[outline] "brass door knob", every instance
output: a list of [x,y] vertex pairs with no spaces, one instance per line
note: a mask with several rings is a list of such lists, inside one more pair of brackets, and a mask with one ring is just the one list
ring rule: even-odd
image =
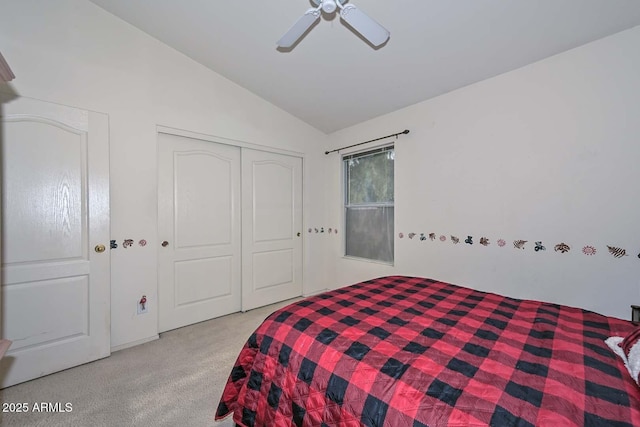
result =
[[167,247],[169,244],[169,242],[165,240],[166,241],[164,241],[161,243],[162,247]]
[[95,252],[100,253],[104,252],[106,249],[105,245],[99,244],[94,247]]

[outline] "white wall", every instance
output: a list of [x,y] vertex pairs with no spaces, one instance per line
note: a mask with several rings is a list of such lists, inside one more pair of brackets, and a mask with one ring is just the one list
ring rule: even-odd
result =
[[[110,119],[111,235],[121,246],[112,252],[112,301],[112,347],[118,348],[157,336],[157,252],[159,245],[157,233],[157,149],[156,126],[160,125],[303,153],[304,158],[305,223],[319,223],[322,182],[313,179],[321,174],[319,169],[325,135],[226,79],[189,59],[85,0],[0,0],[0,49],[17,76],[10,88],[20,95],[106,113]],[[305,248],[305,293],[312,293],[327,286],[317,279],[325,270],[322,251],[308,237]],[[150,312],[146,315],[136,316],[136,302],[143,294],[147,295]],[[148,240],[148,246],[122,249],[122,241],[127,238]]]
[[[107,113],[110,117],[112,238],[120,243],[126,238],[147,239],[148,246],[112,251],[112,347],[122,347],[157,335],[157,262],[156,125],[160,125],[305,153],[305,227],[338,228],[339,234],[305,234],[305,294],[386,274],[421,275],[520,297],[534,298],[576,305],[627,318],[630,304],[639,302],[640,203],[635,185],[639,180],[640,136],[640,29],[635,28],[538,63],[333,134],[326,146],[331,149],[410,128],[411,132],[397,141],[396,206],[396,232],[419,232],[476,237],[474,246],[396,238],[396,265],[392,266],[342,259],[341,172],[339,154],[322,155],[327,136],[155,40],[85,0],[0,0],[0,48],[17,76],[10,88],[20,95]],[[151,305],[149,315],[135,315],[135,301],[145,293]],[[606,244],[627,248],[630,256],[616,260],[606,253]],[[563,240],[573,246],[569,254],[554,253],[553,246]],[[516,239],[530,240],[525,251],[514,250],[510,242]],[[598,255],[589,258],[579,251],[588,244],[598,247]],[[541,239],[548,251],[534,253],[531,243]],[[483,235],[492,239],[489,248],[476,243]],[[503,249],[496,246],[498,237],[509,241]]]
[[[330,135],[329,150],[408,129],[412,132],[396,142],[395,267],[344,259],[341,238],[332,242],[333,277],[328,280],[340,286],[388,273],[426,276],[466,286],[510,295],[568,304],[628,319],[631,303],[640,303],[640,199],[638,189],[640,181],[640,26],[531,65],[461,89]],[[342,221],[339,154],[326,158],[331,183],[326,192],[328,221],[339,225]],[[399,232],[432,233],[447,236],[446,243],[397,238]],[[625,248],[629,255],[616,260],[607,251],[607,245]],[[572,246],[566,255],[554,251],[554,245],[563,242]],[[517,239],[529,240],[524,251],[515,249],[512,242]],[[597,255],[585,256],[581,250],[586,245],[597,247]],[[534,241],[542,241],[547,251],[534,252]],[[491,240],[487,248],[477,243],[483,235]],[[471,234],[476,244],[469,246],[462,241]],[[448,236],[460,237],[461,243],[453,246]],[[495,242],[502,237],[508,244],[500,249]]]

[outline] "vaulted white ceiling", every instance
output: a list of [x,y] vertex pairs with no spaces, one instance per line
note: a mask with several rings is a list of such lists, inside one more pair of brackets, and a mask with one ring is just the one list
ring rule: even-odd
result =
[[640,0],[351,0],[349,1],[391,31],[390,41],[376,50],[354,33],[336,16],[325,16],[289,51],[278,50],[275,43],[314,2],[308,0],[90,0],[97,5],[322,131],[329,133],[511,70],[640,24]]

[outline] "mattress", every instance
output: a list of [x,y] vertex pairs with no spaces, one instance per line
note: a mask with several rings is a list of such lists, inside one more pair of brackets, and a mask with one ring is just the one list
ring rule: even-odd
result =
[[235,423],[241,426],[389,426],[395,427],[448,426],[640,426],[640,392],[623,363],[603,342],[608,336],[628,334],[637,324],[573,307],[530,300],[521,300],[420,277],[390,276],[363,282],[308,298],[277,310],[261,324],[244,345],[231,372],[216,412],[216,420],[232,415]]

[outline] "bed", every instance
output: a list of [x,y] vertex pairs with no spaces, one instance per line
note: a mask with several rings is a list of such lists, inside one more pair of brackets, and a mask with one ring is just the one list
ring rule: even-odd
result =
[[608,337],[630,335],[639,325],[568,306],[511,298],[425,278],[390,276],[364,282],[311,297],[280,309],[269,316],[248,339],[231,372],[216,412],[218,420],[233,414],[233,421],[240,426],[390,426],[394,427],[451,426],[640,426],[640,390],[621,359],[604,343]]

